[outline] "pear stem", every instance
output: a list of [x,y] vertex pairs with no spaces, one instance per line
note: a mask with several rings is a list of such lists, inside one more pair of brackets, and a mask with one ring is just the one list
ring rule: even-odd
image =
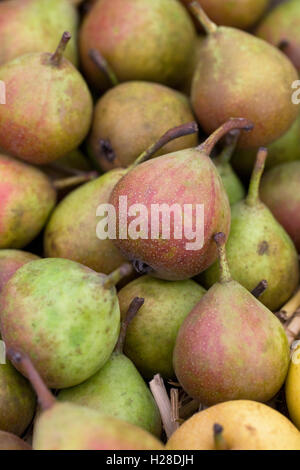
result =
[[278,315],[282,320],[286,321],[290,319],[294,314],[300,306],[300,288],[295,294],[281,309]]
[[149,383],[150,389],[157,405],[160,413],[163,425],[168,440],[174,432],[179,428],[179,423],[173,420],[171,403],[162,378],[160,374],[156,374],[153,379]]
[[222,426],[221,425],[216,423],[213,427],[214,438],[215,450],[228,450],[228,446],[224,438],[224,433],[223,435],[224,430]]
[[57,66],[59,66],[61,62],[66,48],[68,43],[71,38],[71,34],[68,32],[64,32],[61,39],[55,52],[51,57],[50,62],[51,60],[52,65]]
[[7,356],[12,363],[19,364],[29,380],[36,393],[38,397],[38,400],[43,410],[46,410],[52,407],[56,402],[55,398],[45,384],[40,375],[34,366],[32,362],[28,356],[22,353],[11,348],[8,348],[7,352]]
[[88,182],[97,178],[99,174],[95,171],[91,171],[93,172],[88,172],[84,174],[66,178],[61,179],[53,181],[53,185],[56,190],[59,190],[64,189],[84,183]]
[[262,280],[251,292],[251,293],[254,297],[259,298],[266,290],[268,286],[268,284],[267,280]]
[[114,286],[121,280],[125,277],[129,275],[133,272],[133,268],[131,264],[127,263],[126,263],[122,265],[117,269],[110,274],[106,276],[106,279],[104,280],[103,287],[108,289]]
[[214,161],[217,165],[220,164],[228,164],[230,161],[236,149],[237,144],[240,136],[240,130],[233,130],[227,137],[227,144],[224,148],[220,155],[214,159]]
[[221,284],[226,283],[231,281],[232,279],[226,255],[226,251],[225,247],[226,241],[226,236],[223,232],[219,232],[214,235],[214,240],[217,246],[219,258],[220,270],[220,277],[219,281]]
[[191,122],[173,128],[168,130],[155,144],[153,144],[138,157],[129,169],[131,169],[135,167],[139,164],[147,160],[153,156],[160,149],[171,141],[184,136],[196,133],[198,132],[198,127],[196,122]]
[[121,328],[118,340],[115,348],[115,352],[122,354],[123,352],[125,341],[127,330],[129,325],[137,313],[144,303],[144,298],[135,297],[130,304],[125,317],[123,321],[121,323]]
[[190,10],[202,26],[207,34],[211,34],[217,31],[218,27],[206,14],[202,7],[200,6],[198,2],[194,1],[188,5]]
[[251,178],[248,193],[246,200],[247,205],[251,206],[255,206],[259,201],[259,188],[262,175],[265,167],[265,163],[268,153],[267,149],[263,147],[259,149],[254,167]]
[[229,132],[235,129],[242,129],[246,131],[249,131],[253,129],[254,125],[250,120],[243,118],[231,118],[210,135],[197,149],[202,152],[209,156],[217,143],[221,138]]
[[98,50],[94,49],[90,49],[89,52],[89,56],[102,73],[106,76],[113,87],[118,85],[119,81],[112,67],[111,66]]

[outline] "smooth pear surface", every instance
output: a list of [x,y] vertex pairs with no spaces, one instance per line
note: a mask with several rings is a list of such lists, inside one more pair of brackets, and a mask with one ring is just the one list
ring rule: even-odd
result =
[[300,360],[299,355],[300,351],[299,344],[298,347],[293,351],[288,374],[286,382],[285,391],[287,404],[290,417],[299,430],[300,428],[300,393],[299,395],[300,387]]

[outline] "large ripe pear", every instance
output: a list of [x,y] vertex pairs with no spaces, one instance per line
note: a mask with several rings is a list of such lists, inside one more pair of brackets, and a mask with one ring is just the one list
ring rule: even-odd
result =
[[283,384],[287,374],[289,362],[289,347],[285,330],[276,316],[261,303],[240,284],[232,279],[227,263],[225,251],[225,235],[218,233],[214,238],[218,246],[219,251],[221,272],[220,279],[202,298],[187,317],[180,328],[176,341],[173,358],[175,373],[184,390],[191,396],[198,399],[205,405],[211,405],[228,400],[246,399],[265,402],[271,399],[280,389]]
[[76,385],[87,379],[99,370],[109,358],[115,346],[118,337],[120,324],[120,312],[114,284],[130,271],[127,264],[108,276],[98,273],[78,263],[69,260],[52,258],[30,262],[21,267],[7,283],[0,295],[0,313],[1,331],[3,339],[8,346],[16,347],[30,356],[48,385],[53,388],[64,388]]
[[241,138],[238,145],[242,148],[253,148],[267,145],[276,140],[287,131],[295,120],[299,112],[299,106],[292,103],[292,85],[298,78],[297,70],[286,56],[278,49],[268,43],[245,32],[229,27],[218,27],[211,22],[199,5],[200,19],[207,32],[207,37],[202,43],[198,64],[194,77],[191,97],[193,108],[202,127],[209,134],[230,117],[243,116],[253,122],[255,126],[254,131],[250,134]]
[[[251,292],[261,280],[266,280],[269,288],[260,296],[260,301],[273,311],[279,309],[291,296],[299,284],[299,265],[297,251],[288,234],[273,216],[270,210],[259,198],[259,187],[267,152],[263,149],[258,154],[247,198],[232,207],[232,218],[231,229],[227,245],[227,255],[232,277]],[[219,278],[219,267],[216,263],[203,274],[203,282],[206,287],[211,287]],[[279,187],[275,190],[280,192]]]

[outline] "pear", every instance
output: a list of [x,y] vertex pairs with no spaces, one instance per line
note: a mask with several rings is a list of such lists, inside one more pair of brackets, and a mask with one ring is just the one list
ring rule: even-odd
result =
[[[247,29],[254,25],[260,18],[268,7],[269,0],[232,0],[228,1],[220,0],[196,0],[201,6],[210,18],[219,25],[230,26],[241,29]],[[188,6],[192,0],[180,0]]]
[[280,389],[283,384],[287,374],[289,361],[289,346],[285,330],[276,316],[261,303],[240,284],[232,279],[226,259],[225,246],[225,236],[222,232],[213,236],[218,247],[220,260],[220,279],[202,298],[186,318],[179,331],[174,349],[173,362],[176,375],[181,385],[188,394],[205,405],[212,405],[224,401],[246,399],[265,402],[271,399]]
[[[245,119],[237,118],[226,122],[202,144],[196,148],[187,149],[155,158],[136,166],[119,181],[111,193],[110,202],[115,208],[117,226],[115,244],[127,258],[133,262],[140,272],[145,273],[150,272],[153,276],[168,280],[183,280],[195,276],[211,265],[217,259],[217,251],[211,235],[222,229],[228,236],[230,224],[230,208],[228,198],[217,170],[209,156],[214,146],[226,133],[235,129],[252,129],[252,123]],[[140,216],[134,221],[123,209],[123,200],[128,207],[140,212]],[[165,215],[162,224],[156,215],[154,209]],[[170,216],[172,210],[174,216],[166,229],[167,212]],[[192,234],[190,229],[197,225],[196,231]],[[199,213],[200,209],[204,214],[204,221]],[[135,226],[140,227],[139,231],[134,232]],[[182,220],[185,226],[183,234]],[[191,208],[188,215],[187,207]],[[191,239],[195,240],[190,244]]]
[[29,358],[19,351],[8,349],[8,355],[12,361],[26,372],[38,396],[42,411],[38,416],[35,422],[33,440],[33,450],[40,450],[160,450],[164,448],[161,442],[145,430],[131,424],[110,416],[106,416],[98,411],[82,406],[71,403],[58,403],[45,385],[38,372],[33,366]]
[[[269,169],[281,164],[297,160],[300,160],[300,114],[287,132],[281,137],[267,147],[268,151],[268,158],[266,162],[266,168]],[[231,161],[234,168],[240,176],[247,178],[250,176],[256,159],[257,149],[238,149],[234,154]]]
[[6,250],[0,250],[0,293],[8,281],[19,268],[25,264],[31,261],[39,259],[38,256],[31,253],[19,250],[8,249]]
[[51,211],[54,207],[56,202],[56,193],[54,188],[49,179],[39,170],[31,166],[13,159],[13,158],[0,154],[0,197],[1,201],[0,220],[0,248],[23,248],[37,236],[45,224]]
[[92,7],[84,19],[80,32],[79,39],[80,55],[84,71],[89,80],[99,88],[104,89],[108,87],[108,82],[105,76],[99,71],[90,58],[89,52],[92,48],[98,50],[111,65],[119,81],[144,80],[152,82],[158,82],[172,87],[180,84],[183,79],[196,36],[194,25],[187,12],[179,2],[171,0],[112,0],[98,0]]
[[[102,224],[104,218],[100,219],[95,216],[99,214],[97,208],[108,204],[111,193],[114,187],[118,182],[129,170],[116,169],[110,171],[91,182],[84,185],[65,197],[53,213],[46,228],[44,242],[45,255],[49,257],[60,257],[79,262],[99,272],[108,274],[118,267],[125,259],[109,237],[98,237],[98,224]],[[195,123],[188,123],[169,130],[159,140],[153,144],[137,158],[135,165],[142,161],[151,157],[162,147],[172,140],[187,135],[197,133],[197,127]]]
[[235,150],[240,135],[239,131],[234,137],[233,135],[231,143],[228,140],[228,145],[224,148],[221,154],[213,160],[221,177],[223,183],[228,196],[230,205],[232,205],[238,202],[244,198],[246,194],[245,189],[237,174],[235,172],[230,163],[230,161]]
[[[194,117],[188,99],[182,94],[165,86],[153,83],[133,81],[121,84],[113,88],[101,97],[95,108],[93,124],[89,142],[89,147],[92,158],[99,164],[102,170],[106,171],[113,168],[128,167],[149,145],[158,140],[160,136],[170,128],[193,121]],[[197,145],[197,134],[183,137],[163,147],[155,156],[168,153]]]
[[[231,229],[227,245],[227,255],[232,277],[250,291],[264,278],[268,284],[268,289],[260,296],[260,301],[272,311],[278,310],[292,295],[299,283],[299,267],[297,251],[291,239],[282,226],[276,221],[271,212],[259,197],[259,187],[267,152],[264,148],[258,152],[257,160],[254,169],[247,198],[232,207],[232,218]],[[206,287],[210,287],[217,281],[219,274],[218,264],[214,264],[203,276],[203,282]]]
[[[288,419],[277,411],[263,404],[248,400],[237,400],[223,403],[216,405],[198,413],[193,416],[188,420],[172,435],[167,444],[167,450],[288,450],[300,450],[300,434]],[[223,427],[223,442],[220,449],[220,438],[215,434],[215,440],[213,432]]]
[[[21,436],[32,421],[35,411],[36,400],[35,395],[28,381],[12,366],[10,362],[6,362],[5,364],[0,364],[0,430],[12,433]],[[1,433],[0,435],[0,449],[1,447]]]
[[6,84],[6,104],[0,107],[0,146],[3,150],[11,155],[35,164],[45,164],[57,159],[76,149],[86,136],[90,127],[92,116],[92,99],[87,86],[81,75],[68,60],[63,57],[64,50],[71,36],[65,32],[55,53],[36,53],[26,54],[0,66],[0,79]]
[[20,268],[8,282],[0,294],[0,316],[2,337],[7,345],[18,348],[30,356],[49,387],[54,388],[67,388],[81,383],[97,372],[109,358],[118,339],[120,323],[120,313],[115,285],[119,280],[130,273],[132,266],[124,265],[108,276],[96,272],[78,263],[69,260],[53,258],[33,261]]
[[299,213],[300,205],[299,187],[300,181],[300,161],[296,161],[283,164],[269,170],[263,177],[260,189],[260,196],[262,201],[270,210],[278,222],[282,225],[293,241],[299,253],[300,251],[300,217]]
[[299,106],[293,103],[291,97],[292,93],[291,84],[298,79],[297,71],[287,57],[279,50],[266,42],[247,33],[236,29],[223,26],[217,27],[205,14],[200,5],[195,4],[201,21],[207,33],[206,39],[202,42],[200,57],[193,81],[191,97],[192,105],[199,122],[208,135],[230,117],[242,116],[252,121],[255,126],[254,131],[246,136],[242,136],[239,142],[239,148],[252,148],[268,145],[284,134],[294,122],[299,112]]
[[150,391],[132,362],[123,353],[123,347],[127,328],[135,315],[145,300],[136,296],[129,306],[127,314],[122,323],[121,331],[118,342],[112,355],[103,367],[93,376],[85,382],[77,386],[60,391],[57,397],[59,401],[73,403],[95,409],[109,416],[115,417],[138,426],[159,437],[161,433],[161,421],[158,409]]
[[299,395],[300,385],[300,362],[299,358],[300,348],[299,342],[292,354],[292,360],[291,360],[287,378],[285,388],[286,400],[290,417],[299,430],[300,428],[300,399]]
[[71,5],[69,0],[11,0],[0,2],[0,15],[1,19],[0,28],[0,41],[1,45],[0,58],[0,64],[3,64],[23,55],[29,53],[55,49],[63,30],[67,29],[72,35],[72,40],[66,53],[66,58],[76,65],[78,61],[77,44],[77,38],[78,16],[75,8]]
[[121,317],[124,317],[133,297],[140,297],[145,298],[145,302],[129,325],[126,336],[125,347],[125,352],[145,378],[151,379],[157,373],[161,374],[164,378],[169,379],[174,377],[174,371],[172,361],[174,347],[178,331],[184,319],[204,294],[205,290],[193,280],[177,281],[170,282],[158,279],[145,275],[129,283],[119,291],[118,295],[121,313]]
[[186,70],[185,78],[180,88],[182,92],[189,96],[190,96],[194,74],[196,70],[201,53],[201,49],[202,43],[205,37],[204,35],[198,35],[194,44],[193,51],[190,57],[189,64]]
[[0,450],[32,450],[30,446],[24,441],[18,437],[10,433],[4,432],[5,431],[0,431]]
[[289,0],[279,5],[270,12],[264,19],[258,27],[256,31],[257,36],[267,41],[275,46],[283,45],[282,49],[283,49],[300,73],[300,5],[298,0]]

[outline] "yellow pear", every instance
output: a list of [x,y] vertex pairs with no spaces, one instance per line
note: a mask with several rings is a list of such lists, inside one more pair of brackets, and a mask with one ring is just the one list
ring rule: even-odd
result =
[[293,353],[292,358],[290,365],[286,383],[286,399],[289,412],[291,419],[300,430],[300,343]]
[[167,444],[167,449],[172,450],[283,450],[300,450],[300,433],[289,420],[278,412],[266,405],[257,402],[244,400],[236,400],[218,404],[196,414],[188,420],[172,435]]

